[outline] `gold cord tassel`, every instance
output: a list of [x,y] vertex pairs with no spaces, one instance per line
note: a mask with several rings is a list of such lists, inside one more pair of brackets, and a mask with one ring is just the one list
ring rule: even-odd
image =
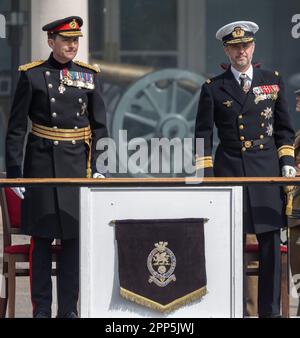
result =
[[87,143],[88,150],[87,167],[86,174],[86,178],[90,178],[92,177],[91,160],[92,144],[91,146],[92,140],[91,138],[86,138],[85,141],[86,145]]
[[293,186],[286,186],[285,185],[284,190],[286,194],[286,215],[288,216],[292,215],[293,207],[293,198],[295,187]]

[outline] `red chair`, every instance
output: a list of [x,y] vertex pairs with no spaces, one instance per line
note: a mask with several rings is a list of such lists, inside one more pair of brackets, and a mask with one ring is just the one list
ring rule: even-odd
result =
[[[281,251],[281,297],[282,317],[289,318],[289,281],[288,258],[288,251],[287,246],[281,245],[280,249]],[[246,256],[246,276],[258,276],[259,253],[259,249],[258,244],[246,244],[245,250]],[[257,261],[258,263],[254,267],[248,264],[249,261],[253,262]]]
[[[13,244],[13,235],[20,235],[20,217],[21,201],[10,188],[1,188],[0,195],[0,204],[2,212],[3,234],[3,275],[5,276],[6,292],[5,298],[0,298],[0,317],[5,317],[7,305],[8,301],[8,317],[13,318],[15,314],[16,284],[16,277],[23,276],[29,276],[29,254],[30,244]],[[53,245],[53,254],[52,261],[57,262],[57,254],[60,249],[60,245]],[[17,267],[17,263],[28,263],[26,268]],[[52,271],[52,275],[56,275],[56,267]]]

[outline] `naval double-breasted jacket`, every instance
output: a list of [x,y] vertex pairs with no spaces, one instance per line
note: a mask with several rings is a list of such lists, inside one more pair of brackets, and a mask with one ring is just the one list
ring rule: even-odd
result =
[[[203,85],[200,97],[195,128],[195,138],[204,138],[204,154],[198,155],[196,167],[204,169],[205,176],[238,177],[268,177],[281,176],[281,169],[283,165],[294,165],[294,132],[291,122],[282,78],[278,73],[256,68],[253,69],[253,79],[248,93],[244,92],[234,77],[230,67],[224,73],[208,81]],[[286,221],[285,215],[284,196],[282,189],[277,186],[264,185],[262,186],[249,186],[244,189],[244,228],[246,232],[262,233],[275,230],[285,225]],[[217,148],[213,162],[212,155],[213,129],[216,125],[220,142]]]

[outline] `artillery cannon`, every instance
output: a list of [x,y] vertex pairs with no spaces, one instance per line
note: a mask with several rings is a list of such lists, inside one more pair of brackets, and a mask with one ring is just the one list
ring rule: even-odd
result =
[[[173,139],[177,138],[181,140],[194,137],[194,128],[198,101],[202,85],[205,80],[203,76],[185,70],[175,69],[167,69],[157,70],[151,67],[137,66],[121,64],[111,64],[104,62],[97,62],[93,62],[100,65],[104,87],[104,94],[108,111],[110,136],[119,144],[119,130],[127,130],[128,141],[134,138],[142,138],[149,142],[153,138],[162,138]],[[148,175],[151,158],[149,154],[149,162],[145,163],[144,170],[139,173]],[[162,154],[163,160],[167,160],[165,154]],[[170,174],[167,176],[179,176],[174,174]],[[190,152],[187,156],[192,156],[192,152]],[[183,171],[182,175],[186,175]]]

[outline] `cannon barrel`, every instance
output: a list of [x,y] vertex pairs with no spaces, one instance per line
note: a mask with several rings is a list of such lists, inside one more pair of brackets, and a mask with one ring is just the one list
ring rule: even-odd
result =
[[[126,87],[131,84],[135,82],[140,78],[152,72],[160,70],[156,68],[147,66],[135,65],[130,64],[110,63],[105,61],[99,60],[91,60],[91,63],[98,66],[101,71],[101,77],[103,81],[111,84]],[[178,84],[185,89],[191,92],[195,92],[198,88],[195,83],[186,79],[181,79],[183,80],[178,81]],[[156,85],[162,88],[168,85],[165,79]]]
[[143,76],[156,70],[156,68],[152,67],[136,65],[126,64],[110,63],[105,61],[99,60],[91,60],[91,64],[97,64],[101,71],[102,80],[109,83],[114,84],[121,86],[127,86],[132,83],[133,83]]

